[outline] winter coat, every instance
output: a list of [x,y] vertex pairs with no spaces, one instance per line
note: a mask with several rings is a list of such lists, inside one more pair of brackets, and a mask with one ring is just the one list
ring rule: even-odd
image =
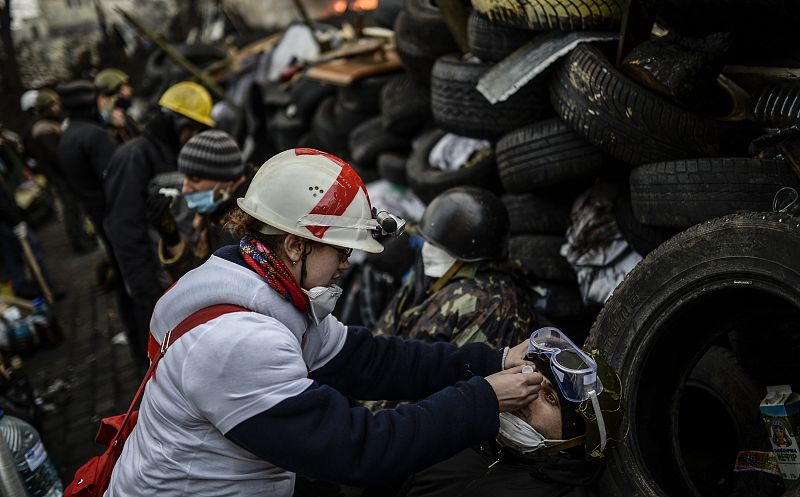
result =
[[464,450],[453,457],[416,474],[411,482],[406,485],[407,491],[402,497],[592,497],[596,495],[592,485],[600,471],[600,463],[562,454],[531,456],[522,456],[501,448],[494,442],[487,442],[479,448]]
[[29,142],[26,153],[35,159],[37,164],[37,169],[48,176],[54,173],[64,174],[59,166],[59,154],[58,149],[60,140],[63,134],[63,130],[60,122],[54,119],[48,118],[40,118],[31,126]]
[[71,118],[69,124],[62,137],[58,146],[58,152],[59,164],[70,186],[94,222],[101,222],[106,212],[106,202],[103,188],[104,184],[103,179],[105,171],[117,146],[108,136],[102,126],[98,123],[87,119],[77,118]]
[[161,268],[149,234],[149,223],[146,214],[147,188],[150,181],[155,175],[177,170],[177,155],[180,147],[177,138],[164,119],[159,116],[149,123],[142,136],[133,139],[118,148],[114,154],[105,175],[105,192],[108,206],[104,226],[118,260],[128,293],[136,300],[153,305],[164,289]]

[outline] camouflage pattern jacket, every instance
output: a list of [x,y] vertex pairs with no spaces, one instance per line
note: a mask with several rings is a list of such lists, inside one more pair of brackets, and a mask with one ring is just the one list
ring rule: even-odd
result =
[[536,313],[534,306],[539,296],[533,289],[535,282],[518,263],[506,262],[483,262],[466,264],[442,287],[432,295],[428,292],[435,280],[423,276],[423,281],[418,281],[415,276],[422,274],[421,264],[417,265],[413,276],[400,289],[389,304],[376,325],[375,333],[429,341],[446,341],[460,346],[467,343],[484,342],[496,347],[513,346],[527,338],[533,329],[548,323]]

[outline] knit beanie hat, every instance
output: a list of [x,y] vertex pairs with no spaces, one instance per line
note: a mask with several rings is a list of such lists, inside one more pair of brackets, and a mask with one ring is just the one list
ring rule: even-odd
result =
[[194,136],[181,148],[178,158],[178,170],[188,176],[196,176],[202,178],[229,181],[239,178],[244,172],[244,166],[241,152],[235,140],[226,132],[219,130],[208,130]]

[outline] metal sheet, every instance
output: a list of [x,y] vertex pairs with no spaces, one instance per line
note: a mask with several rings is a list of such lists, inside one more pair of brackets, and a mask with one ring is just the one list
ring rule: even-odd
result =
[[568,32],[552,31],[538,36],[527,43],[498,63],[481,78],[477,85],[477,89],[490,103],[495,104],[506,100],[557,60],[571,51],[580,43],[600,41],[613,41],[618,39],[618,33],[579,31]]

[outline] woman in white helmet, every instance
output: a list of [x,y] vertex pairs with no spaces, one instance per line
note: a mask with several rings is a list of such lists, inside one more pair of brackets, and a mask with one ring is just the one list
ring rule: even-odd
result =
[[[137,423],[115,467],[107,496],[191,495],[196,496],[292,496],[295,473],[363,487],[408,475],[497,434],[499,413],[525,406],[537,396],[543,377],[537,373],[520,374],[525,343],[509,351],[476,344],[463,347],[373,337],[368,330],[345,326],[330,315],[340,290],[332,283],[349,266],[347,259],[353,248],[377,253],[383,250],[374,233],[396,229],[398,218],[378,223],[363,183],[350,166],[337,157],[311,149],[292,149],[274,156],[259,169],[230,224],[242,236],[240,244],[219,249],[206,263],[182,277],[158,302],[150,324],[156,353],[160,344],[170,346],[158,365],[156,379],[147,383]],[[172,343],[170,336],[179,323],[200,310],[221,303],[245,308],[205,321]],[[361,407],[351,408],[345,395],[361,399],[424,399],[418,403],[374,414]]]

